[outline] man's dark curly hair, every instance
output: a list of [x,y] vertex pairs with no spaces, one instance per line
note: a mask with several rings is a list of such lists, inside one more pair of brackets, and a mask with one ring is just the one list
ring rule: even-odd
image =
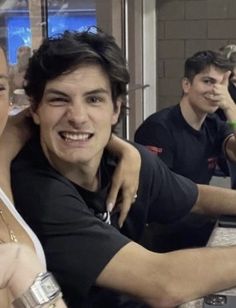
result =
[[83,64],[99,64],[107,75],[110,80],[113,104],[116,110],[116,101],[118,97],[121,97],[123,101],[123,105],[125,105],[127,90],[127,85],[130,79],[125,60],[120,49],[116,43],[113,37],[99,30],[95,33],[89,30],[83,32],[67,31],[58,36],[45,39],[39,49],[35,51],[32,57],[30,58],[28,68],[26,72],[24,89],[30,99],[32,109],[36,110],[41,101],[47,82],[63,74],[69,73],[73,71]]
[[195,75],[199,74],[200,73],[207,68],[211,66],[213,66],[226,72],[227,71],[231,70],[232,72],[232,65],[228,59],[221,53],[215,51],[207,50],[205,51],[200,51],[196,53],[191,57],[186,60],[185,64],[185,68],[184,77],[188,78],[191,82],[194,79]]

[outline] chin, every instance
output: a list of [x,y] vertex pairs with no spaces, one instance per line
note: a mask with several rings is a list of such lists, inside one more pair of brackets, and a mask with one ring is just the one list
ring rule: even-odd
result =
[[90,156],[89,158],[88,155],[85,157],[81,156],[77,157],[79,156],[65,156],[64,155],[63,160],[66,162],[70,164],[76,164],[74,165],[87,163],[91,160]]

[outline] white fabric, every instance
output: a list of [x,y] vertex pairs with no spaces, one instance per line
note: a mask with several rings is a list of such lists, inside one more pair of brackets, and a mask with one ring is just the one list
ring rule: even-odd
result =
[[7,207],[11,213],[20,224],[27,233],[31,239],[33,243],[37,254],[43,265],[46,271],[46,263],[45,256],[43,250],[43,249],[39,240],[35,234],[29,226],[24,220],[21,216],[17,211],[14,206],[10,200],[6,195],[0,187],[0,198],[2,201]]

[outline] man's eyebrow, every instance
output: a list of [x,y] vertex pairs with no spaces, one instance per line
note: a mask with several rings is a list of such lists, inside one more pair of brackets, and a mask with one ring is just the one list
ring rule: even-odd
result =
[[100,94],[104,94],[102,93],[107,94],[109,94],[109,91],[103,88],[98,88],[96,89],[95,89],[88,91],[84,93],[84,97],[85,95]]
[[[89,90],[91,91],[87,91],[82,95],[87,96],[85,95],[99,94],[103,93],[105,94],[109,94],[109,91],[103,88],[96,88],[98,89]],[[45,90],[45,94],[53,94],[67,96],[67,94],[59,90],[52,88],[50,88]]]
[[213,82],[216,82],[218,80],[214,78],[207,75],[205,75],[201,77],[203,78],[201,79],[205,79],[206,78]]
[[45,94],[53,94],[66,96],[68,95],[63,92],[59,90],[51,88],[50,90],[50,88],[45,90]]

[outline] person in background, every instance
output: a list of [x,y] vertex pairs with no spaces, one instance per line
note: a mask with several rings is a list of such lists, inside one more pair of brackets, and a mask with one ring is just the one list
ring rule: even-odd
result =
[[[19,296],[30,287],[35,278],[40,279],[44,276],[38,277],[38,274],[46,271],[46,265],[44,254],[41,245],[36,236],[16,210],[13,204],[13,200],[10,185],[10,166],[11,160],[18,152],[29,137],[30,133],[29,119],[27,110],[13,117],[10,117],[7,123],[9,108],[9,73],[5,56],[2,48],[0,48],[0,106],[1,110],[0,115],[0,166],[1,170],[0,179],[0,262],[1,269],[0,274],[0,304],[1,308],[10,307],[10,303],[14,298]],[[113,180],[113,184],[111,188],[107,206],[112,210],[118,192],[121,186],[120,196],[123,201],[120,219],[120,224],[124,218],[126,209],[132,201],[137,188],[140,160],[139,154],[132,146],[116,137],[114,135],[110,143],[110,149],[118,158],[120,162]],[[54,307],[66,307],[60,298]],[[123,170],[130,170],[129,177],[123,177]],[[130,162],[136,162],[133,167]],[[18,307],[16,302],[14,307]],[[47,271],[44,275],[48,275]],[[50,276],[46,279],[51,279]],[[18,299],[18,305],[20,304]]]
[[[160,157],[171,170],[188,178],[199,184],[209,184],[216,168],[219,157],[223,155],[233,163],[236,158],[236,141],[235,137],[236,127],[236,106],[228,91],[228,80],[231,73],[232,66],[229,60],[225,56],[218,52],[210,51],[199,51],[185,61],[185,70],[182,85],[183,94],[179,104],[166,108],[155,113],[148,117],[135,132],[135,141],[140,143],[146,146]],[[194,214],[190,214],[183,219],[167,228],[163,227],[156,228],[161,234],[157,237],[160,239],[159,248],[165,250],[169,250],[181,248],[201,246],[206,244],[215,222],[212,218],[204,217]],[[222,110],[230,125],[224,121],[220,120],[215,113],[218,109]]]
[[[107,211],[106,200],[114,169],[117,163],[113,156],[106,150],[106,146],[125,106],[126,90],[129,80],[126,62],[113,37],[99,30],[95,33],[88,31],[78,33],[67,31],[61,35],[45,40],[30,60],[26,76],[25,90],[31,101],[31,108],[35,126],[35,134],[19,154],[12,164],[12,185],[16,207],[40,238],[46,255],[48,268],[57,278],[69,307],[154,307],[173,307],[187,301],[221,289],[225,289],[236,284],[236,247],[224,248],[208,248],[177,251],[164,254],[151,252],[139,244],[145,225],[153,221],[165,224],[178,220],[190,211],[211,215],[228,214],[236,214],[235,200],[236,191],[205,185],[198,185],[188,179],[174,173],[155,155],[139,144],[134,145],[141,156],[141,166],[138,191],[133,204],[123,225],[118,224],[119,213],[116,207],[111,213]],[[223,82],[221,73],[218,79]],[[123,176],[128,175],[128,169]]]
[[14,92],[15,89],[23,89],[24,76],[27,68],[29,59],[31,55],[31,48],[28,46],[20,46],[17,51],[17,62],[15,65],[11,65],[9,68],[10,86],[10,91]]
[[[229,80],[229,92],[235,103],[236,101],[236,45],[232,44],[230,44],[220,48],[220,52],[229,60],[232,66],[232,73]],[[225,117],[224,119],[226,119]]]
[[29,103],[27,97],[24,92],[23,85],[24,78],[25,72],[27,68],[29,58],[31,55],[31,49],[29,46],[23,45],[18,48],[17,53],[17,63],[14,65],[10,65],[9,70],[10,93],[12,104],[11,114],[15,114],[20,111],[29,106]]
[[[220,52],[229,60],[232,66],[232,73],[230,76],[228,89],[231,96],[235,103],[236,103],[236,45],[232,44],[230,44],[220,48]],[[234,162],[228,161],[223,157],[220,160],[220,164],[225,173],[225,174],[230,175],[231,183],[231,188],[236,189],[236,166]],[[219,115],[222,120],[227,121],[226,117],[224,113],[221,109],[219,109],[215,112]]]

